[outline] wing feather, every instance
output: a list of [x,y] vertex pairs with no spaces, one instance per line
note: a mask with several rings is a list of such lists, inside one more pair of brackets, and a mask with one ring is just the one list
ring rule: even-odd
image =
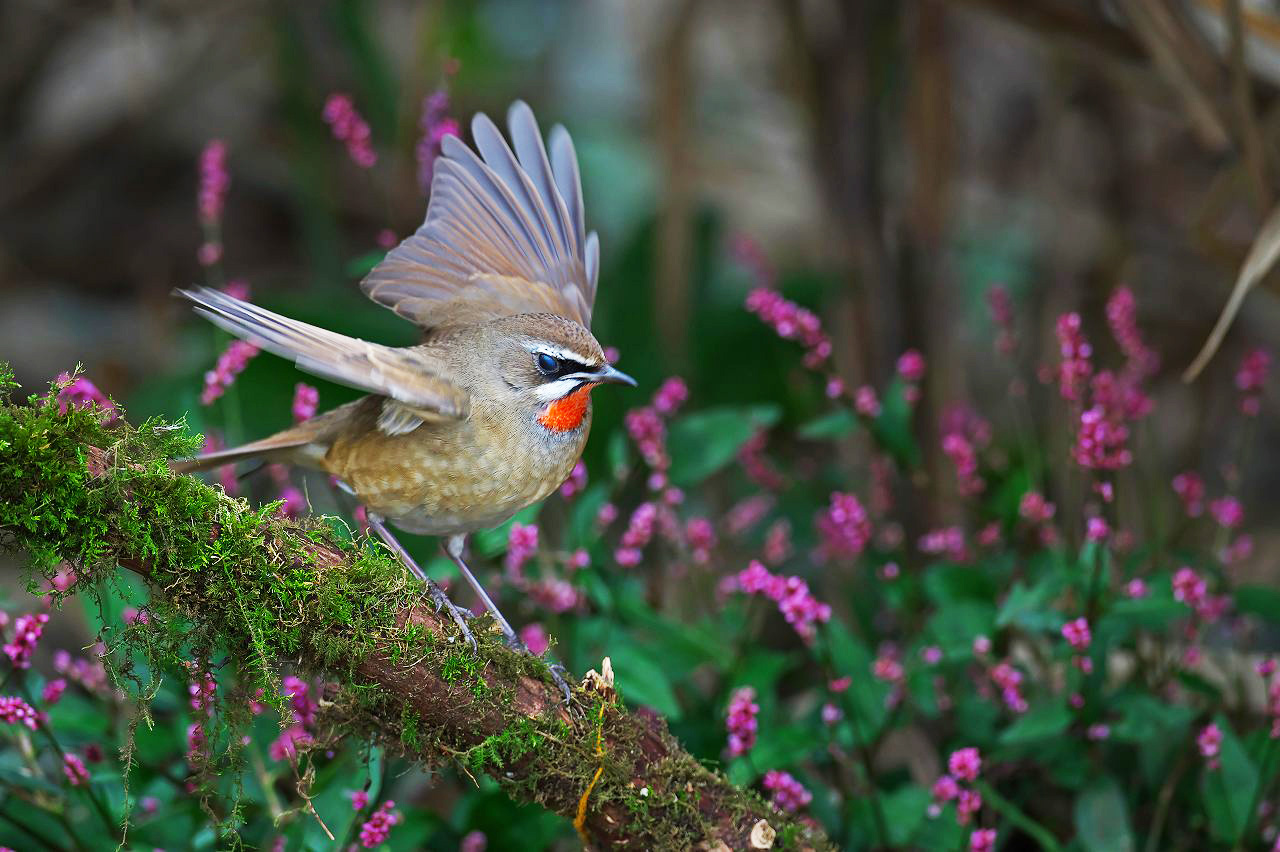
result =
[[434,171],[431,198],[423,226],[393,250],[361,283],[369,297],[428,330],[522,313],[550,312],[589,327],[598,271],[598,241],[584,237],[580,181],[571,141],[562,128],[553,133],[553,161],[549,157],[531,110],[519,101],[508,112],[514,151],[491,120],[479,114],[471,125],[479,155],[454,136],[446,136]]
[[432,413],[445,418],[464,418],[469,410],[469,395],[450,381],[417,351],[366,342],[285,317],[209,288],[176,291],[196,304],[196,310],[221,328],[266,350],[294,361],[300,369],[345,385],[393,399],[421,414]]

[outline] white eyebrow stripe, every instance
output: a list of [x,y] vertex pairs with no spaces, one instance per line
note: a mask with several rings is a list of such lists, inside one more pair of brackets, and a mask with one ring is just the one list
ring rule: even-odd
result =
[[528,350],[532,353],[544,353],[561,360],[568,360],[588,366],[596,366],[592,359],[579,352],[542,342],[531,344]]

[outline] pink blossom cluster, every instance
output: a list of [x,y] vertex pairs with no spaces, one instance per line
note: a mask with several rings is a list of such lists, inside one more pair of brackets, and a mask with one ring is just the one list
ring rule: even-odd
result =
[[188,684],[189,706],[194,710],[210,716],[213,712],[217,689],[217,682],[213,674],[207,670],[202,670],[194,664],[188,663],[188,671],[193,678]]
[[277,496],[281,503],[278,512],[282,517],[298,519],[305,513],[307,506],[306,497],[300,489],[290,484],[285,486]]
[[762,783],[765,789],[771,793],[771,801],[774,806],[786,812],[796,812],[807,806],[812,800],[812,793],[790,774],[786,772],[777,770],[769,770],[765,775]]
[[830,496],[829,506],[816,517],[815,524],[821,540],[818,555],[823,559],[855,559],[864,551],[873,534],[872,524],[866,510],[855,495],[834,491]]
[[857,414],[868,419],[876,419],[881,413],[882,409],[880,401],[874,388],[869,385],[862,385],[855,390],[854,397],[854,407]]
[[791,523],[785,519],[779,519],[770,525],[766,533],[763,548],[764,561],[770,565],[776,566],[787,560],[792,553],[791,532]]
[[282,685],[283,696],[290,699],[291,725],[278,736],[268,747],[268,753],[272,760],[278,761],[295,758],[298,748],[310,744],[313,740],[310,730],[314,724],[319,705],[313,694],[313,686],[293,675],[284,678]]
[[1235,376],[1235,385],[1241,393],[1240,409],[1243,414],[1252,417],[1257,416],[1261,407],[1261,399],[1270,365],[1270,355],[1265,349],[1255,348],[1247,352],[1240,364]]
[[621,546],[615,550],[615,560],[620,565],[630,567],[640,564],[643,549],[651,539],[658,516],[657,506],[651,502],[643,502],[634,510],[628,522],[628,526],[621,539]]
[[658,411],[651,406],[628,411],[624,418],[624,423],[629,435],[639,450],[646,463],[655,470],[664,471],[669,467],[670,461],[666,453],[666,426]]
[[1172,481],[1172,487],[1182,504],[1184,510],[1188,517],[1198,517],[1204,512],[1205,485],[1201,477],[1194,472],[1188,471],[1176,475]]
[[909,384],[917,384],[923,379],[926,369],[926,362],[924,357],[918,350],[908,349],[899,356],[896,365],[898,375]]
[[0,696],[0,720],[8,724],[21,724],[34,731],[38,728],[39,715],[33,707],[21,698],[16,696]]
[[806,642],[812,641],[816,633],[815,624],[830,621],[831,607],[816,600],[810,592],[806,582],[798,576],[785,577],[770,573],[761,562],[752,560],[748,567],[736,575],[736,589],[749,594],[762,594],[776,602],[785,619]]
[[291,410],[292,415],[295,423],[300,423],[314,417],[318,406],[319,396],[318,389],[304,383],[296,383]]
[[549,578],[544,577],[525,588],[532,600],[553,613],[559,614],[570,611],[578,606],[580,599],[579,594],[572,584],[562,578]]
[[246,368],[248,363],[259,351],[258,347],[251,343],[241,340],[233,340],[216,361],[214,369],[205,373],[204,386],[200,398],[202,405],[209,405],[222,396],[233,383],[239,374]]
[[374,848],[387,840],[391,830],[400,820],[400,816],[393,812],[394,801],[388,799],[362,824],[359,834],[361,845],[366,848]]
[[562,497],[567,500],[572,498],[586,489],[588,478],[586,463],[579,458],[567,479],[560,485],[559,492]]
[[352,806],[353,810],[358,811],[362,810],[368,805],[369,797],[366,790],[361,789],[349,792],[352,802]]
[[1026,712],[1029,705],[1021,691],[1023,673],[1007,661],[1002,661],[993,667],[990,672],[990,677],[1000,691],[1002,700],[1006,706],[1015,713],[1021,714]]
[[959,526],[952,526],[927,531],[918,541],[918,547],[921,552],[932,555],[941,555],[952,562],[963,562],[968,560],[969,554],[963,531]]
[[44,627],[49,622],[49,615],[45,613],[20,615],[14,622],[14,635],[11,641],[4,644],[2,650],[16,669],[28,669],[31,665],[31,658],[42,634]]
[[541,624],[537,622],[533,622],[520,629],[519,634],[520,640],[529,651],[536,656],[540,656],[548,649],[550,642],[549,636]]
[[1216,523],[1225,528],[1232,529],[1239,527],[1243,522],[1243,507],[1239,500],[1233,497],[1226,496],[1211,501],[1209,505],[1209,511]]
[[801,343],[807,349],[803,361],[806,367],[817,369],[831,356],[832,344],[822,328],[821,322],[817,315],[782,296],[778,291],[768,286],[754,288],[748,295],[745,304],[747,310],[756,315],[764,322],[772,327],[776,334],[784,339]]
[[42,690],[42,699],[47,705],[56,705],[60,700],[67,687],[67,681],[63,678],[57,678],[47,681]]
[[100,408],[104,413],[105,422],[112,423],[119,417],[115,404],[109,399],[88,379],[80,375],[73,379],[69,373],[63,372],[55,379],[55,384],[58,388],[56,399],[60,413],[65,414],[69,408],[86,409],[94,407]]
[[1154,401],[1142,391],[1139,381],[1139,374],[1131,370],[1118,375],[1109,370],[1102,370],[1095,375],[1090,383],[1094,405],[1102,408],[1109,418],[1119,422],[1140,420],[1150,414],[1154,407]]
[[899,684],[905,679],[905,669],[897,657],[896,649],[892,648],[882,649],[872,663],[872,674],[877,679],[890,684]]
[[504,565],[508,577],[515,579],[522,578],[522,568],[537,551],[539,539],[539,528],[534,524],[525,525],[517,522],[512,524],[508,534],[507,552],[505,556]]
[[78,786],[89,783],[90,776],[84,762],[75,753],[67,752],[64,757],[62,770],[72,786]]
[[728,707],[726,722],[728,737],[727,753],[731,757],[737,757],[749,752],[757,740],[759,705],[755,702],[756,695],[755,690],[750,686],[737,688],[731,695]]
[[978,473],[978,464],[977,453],[968,439],[961,432],[952,432],[944,435],[942,439],[942,450],[956,469],[958,494],[963,497],[975,496],[985,491],[985,482]]
[[969,846],[970,852],[994,852],[997,836],[997,829],[977,829],[970,833],[970,841]]
[[486,852],[487,848],[487,836],[483,831],[477,830],[473,830],[464,836],[461,840],[459,846],[459,852]]
[[1215,622],[1228,612],[1233,601],[1229,595],[1213,596],[1208,594],[1207,582],[1190,567],[1185,566],[1175,572],[1172,582],[1174,598],[1192,608],[1198,618],[1207,623]]
[[669,417],[677,411],[689,398],[689,390],[684,380],[678,377],[668,377],[653,395],[652,406],[657,412],[665,417]]
[[1059,344],[1061,359],[1058,370],[1059,391],[1062,398],[1074,402],[1083,401],[1087,381],[1092,373],[1092,348],[1083,334],[1080,314],[1072,312],[1059,317],[1055,326],[1055,331]]
[[450,103],[447,90],[442,87],[423,98],[419,126],[421,135],[415,147],[415,158],[417,165],[417,179],[422,196],[430,195],[435,161],[439,155],[444,137],[449,135],[460,136],[460,128],[456,119],[448,115]]
[[230,182],[230,177],[226,166],[227,148],[225,141],[218,139],[212,139],[206,144],[199,157],[199,174],[198,209],[201,221],[207,225],[213,226],[218,224],[221,218]]
[[1007,356],[1012,354],[1016,350],[1017,342],[1014,330],[1014,317],[1012,301],[1008,290],[1001,286],[993,286],[988,290],[987,300],[994,324],[998,330],[995,342],[996,349],[999,354]]
[[1202,757],[1206,758],[1206,764],[1209,769],[1218,769],[1220,765],[1219,757],[1221,744],[1223,737],[1221,730],[1215,723],[1210,723],[1199,732],[1196,739],[1197,747]]
[[1113,336],[1129,363],[1129,370],[1141,378],[1154,373],[1160,363],[1156,353],[1146,346],[1137,327],[1136,314],[1136,302],[1132,290],[1123,286],[1115,290],[1106,304],[1106,316]]
[[[64,649],[54,651],[53,660],[55,671],[68,677],[71,681],[80,683],[89,692],[104,692],[108,687],[106,671],[99,661],[77,657],[73,659],[69,652]],[[96,647],[99,653],[105,653],[105,648],[99,643]]]
[[334,138],[344,144],[351,159],[359,168],[369,169],[377,162],[377,156],[371,145],[371,134],[369,126],[356,109],[351,96],[341,93],[334,93],[329,96],[323,108],[322,116],[326,124],[330,126]]
[[768,437],[764,430],[759,430],[741,446],[738,452],[738,460],[747,476],[759,486],[770,491],[780,491],[785,487],[786,481],[782,474],[764,453]]
[[1086,541],[1101,542],[1106,540],[1110,533],[1109,526],[1104,518],[1097,516],[1090,516],[1086,522]]
[[970,747],[957,750],[950,755],[948,761],[948,773],[941,776],[932,787],[933,804],[930,809],[930,816],[937,816],[941,811],[941,806],[955,799],[957,807],[957,822],[961,825],[967,825],[982,806],[981,796],[977,791],[963,786],[962,782],[972,783],[978,779],[982,763],[978,749]]
[[706,564],[710,559],[711,550],[715,547],[717,540],[713,524],[707,518],[692,518],[685,524],[685,539],[690,550],[693,562],[697,564]]
[[1050,521],[1055,516],[1056,506],[1051,502],[1047,501],[1043,495],[1035,491],[1028,491],[1022,496],[1019,506],[1019,513],[1021,517],[1033,524],[1041,524]]
[[1129,432],[1124,423],[1108,415],[1108,411],[1100,404],[1081,412],[1076,442],[1072,450],[1073,458],[1083,467],[1095,469],[1113,470],[1128,466],[1132,461],[1132,453],[1127,446]]
[[1087,618],[1080,617],[1066,622],[1061,629],[1061,633],[1074,650],[1083,652],[1089,648],[1091,641],[1091,633]]
[[758,494],[743,499],[733,505],[726,516],[726,526],[729,532],[734,535],[739,535],[752,528],[766,517],[775,504],[776,500],[772,495]]

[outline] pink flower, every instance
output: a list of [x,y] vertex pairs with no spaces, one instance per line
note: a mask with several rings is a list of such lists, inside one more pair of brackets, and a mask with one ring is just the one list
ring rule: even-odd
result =
[[806,642],[811,641],[816,634],[815,623],[825,623],[830,619],[831,609],[829,605],[819,602],[811,594],[805,581],[797,576],[785,577],[770,573],[762,563],[753,560],[748,567],[736,575],[736,586],[740,591],[750,594],[762,594],[774,600],[786,620]]
[[363,790],[358,790],[350,792],[353,810],[359,811],[364,809],[367,806],[369,798],[367,791]]
[[579,459],[565,481],[559,488],[562,498],[569,499],[585,490],[588,480],[587,468],[584,461]]
[[1086,539],[1090,541],[1105,541],[1108,536],[1110,531],[1107,522],[1102,517],[1094,516],[1087,519]]
[[892,656],[883,653],[872,662],[872,675],[879,680],[890,683],[897,683],[904,679],[905,672],[903,666]]
[[927,646],[921,650],[921,659],[928,665],[935,665],[942,661],[943,657],[943,651],[937,646]]
[[942,450],[956,468],[957,480],[957,489],[961,497],[975,496],[985,490],[985,483],[978,474],[978,463],[976,451],[968,439],[960,432],[951,432],[942,437]]
[[1207,596],[1207,586],[1205,581],[1189,567],[1184,566],[1175,573],[1172,582],[1174,598],[1194,608],[1198,607],[1203,604]]
[[844,395],[846,389],[844,382],[839,378],[833,377],[828,379],[825,390],[826,396],[830,399],[837,399]]
[[825,559],[854,559],[863,552],[872,535],[872,525],[866,511],[855,495],[837,492],[830,494],[830,505],[825,511],[819,514],[815,522],[822,541],[819,552]]
[[1061,629],[1061,633],[1074,650],[1081,651],[1087,650],[1091,641],[1091,634],[1089,624],[1083,616],[1074,620],[1066,622]]
[[958,527],[954,526],[927,531],[918,542],[918,546],[921,552],[933,555],[943,555],[948,559],[954,562],[965,562],[969,557],[969,553],[965,543],[963,530]]
[[996,829],[976,829],[970,835],[970,852],[994,852],[997,837],[997,833]]
[[1083,335],[1081,318],[1076,312],[1059,316],[1055,329],[1058,340],[1062,359],[1058,371],[1059,390],[1062,398],[1071,401],[1082,401],[1085,389],[1085,384],[1092,372],[1091,356],[1092,348]]
[[563,613],[574,609],[578,604],[580,599],[577,591],[569,581],[558,578],[543,578],[527,589],[532,600],[554,613]]
[[785,561],[792,554],[791,535],[791,523],[785,519],[780,519],[771,525],[766,534],[763,550],[764,560],[769,564],[775,566]]
[[770,770],[765,775],[763,782],[763,787],[772,794],[771,802],[782,811],[795,812],[807,806],[812,800],[812,794],[792,776],[788,773],[776,770]]
[[315,416],[318,404],[318,389],[304,383],[296,383],[292,406],[292,414],[295,423],[300,423]]
[[63,371],[54,382],[58,389],[56,398],[60,413],[65,414],[70,408],[87,409],[96,407],[103,411],[104,421],[108,424],[112,423],[119,417],[115,404],[109,399],[87,378],[80,376],[73,379],[69,373]]
[[283,731],[268,747],[269,756],[273,761],[291,760],[295,758],[299,747],[311,744],[314,740],[304,726],[296,724]]
[[821,709],[821,718],[824,724],[829,726],[835,724],[843,718],[843,713],[833,702],[826,702]]
[[665,423],[656,408],[644,407],[628,411],[624,418],[624,424],[631,439],[635,443],[646,463],[655,470],[665,471],[671,465],[665,449],[666,430]]
[[749,478],[763,488],[772,491],[780,491],[786,484],[784,477],[770,461],[765,453],[767,439],[764,430],[758,430],[748,441],[743,444],[737,455],[738,459]]
[[359,167],[365,169],[371,168],[377,162],[377,156],[371,145],[371,133],[368,125],[356,109],[350,95],[335,93],[329,96],[323,108],[322,117],[329,126],[335,139],[345,144],[349,157]]
[[1227,496],[1210,501],[1209,507],[1210,513],[1214,519],[1220,526],[1230,529],[1238,527],[1243,521],[1243,508],[1239,500],[1233,497]]
[[925,373],[926,365],[924,356],[918,351],[914,349],[908,349],[899,356],[897,363],[897,372],[904,381],[914,384],[921,381]]
[[653,408],[660,414],[664,416],[670,416],[689,398],[689,392],[686,383],[678,377],[667,378],[655,393],[652,402]]
[[640,563],[643,549],[651,539],[658,519],[658,510],[656,505],[650,502],[640,504],[632,513],[626,530],[621,539],[621,547],[615,551],[615,560],[625,566],[632,566]]
[[460,129],[457,121],[448,115],[449,105],[449,97],[446,89],[442,87],[423,99],[419,126],[422,134],[415,148],[415,157],[417,164],[417,178],[420,191],[425,196],[430,195],[435,161],[439,155],[443,138],[448,135],[460,136]]
[[508,545],[504,563],[507,575],[514,578],[521,577],[523,567],[538,550],[539,530],[535,524],[526,525],[518,522],[511,525],[508,536]]
[[487,846],[487,837],[484,832],[477,830],[473,830],[463,837],[459,846],[459,852],[486,852]]
[[863,385],[856,390],[854,403],[856,412],[860,415],[867,418],[877,418],[881,412],[881,405],[874,388],[869,385]]
[[730,698],[727,716],[728,744],[727,752],[730,757],[742,756],[755,745],[757,735],[759,706],[755,701],[755,690],[750,687],[740,687],[733,692]]
[[729,532],[734,535],[740,535],[753,527],[765,517],[773,506],[776,500],[773,496],[765,494],[758,494],[743,499],[731,507],[726,518],[726,526]]
[[299,518],[305,513],[307,506],[306,499],[301,490],[294,486],[288,485],[280,493],[278,499],[282,501],[279,511],[281,515],[290,518]]
[[549,646],[549,637],[545,630],[540,623],[533,622],[521,629],[519,635],[521,640],[529,651],[536,656],[543,654]]
[[88,783],[90,779],[89,773],[84,763],[78,756],[68,751],[64,756],[63,765],[63,771],[72,786],[78,786]]
[[710,521],[704,518],[693,518],[687,522],[685,530],[685,537],[691,552],[692,558],[695,563],[704,564],[710,560],[710,551],[716,546],[716,537],[713,526]]
[[1133,599],[1138,599],[1146,597],[1148,590],[1145,581],[1140,578],[1133,578],[1126,584],[1125,591],[1127,596]]
[[1136,376],[1147,376],[1154,372],[1159,364],[1158,356],[1143,343],[1136,321],[1136,301],[1131,290],[1127,287],[1121,287],[1116,289],[1107,303],[1106,308],[1107,317],[1113,336],[1128,360],[1130,369]]
[[392,812],[394,801],[387,800],[379,809],[375,810],[368,820],[362,824],[359,837],[362,846],[366,848],[373,848],[386,841],[393,826],[400,821],[399,815]]
[[60,700],[67,686],[67,681],[62,678],[58,678],[48,681],[45,685],[42,692],[42,699],[46,704],[51,705],[57,704]]
[[1204,507],[1205,486],[1200,476],[1194,472],[1188,471],[1176,475],[1172,481],[1172,487],[1182,503],[1184,510],[1189,517],[1197,517],[1203,513]]
[[994,286],[988,290],[987,299],[993,321],[998,329],[995,345],[998,353],[1002,355],[1010,355],[1015,351],[1017,343],[1013,325],[1014,319],[1012,301],[1007,290],[1000,286]]
[[22,699],[16,696],[0,696],[0,721],[10,724],[21,724],[33,731],[37,729],[39,717],[35,709]]
[[221,219],[226,195],[229,188],[230,178],[226,166],[227,145],[222,139],[213,139],[206,144],[199,157],[199,177],[198,208],[201,221],[205,224],[211,226],[217,225]]
[[14,623],[14,638],[3,646],[3,651],[16,669],[28,669],[31,665],[31,659],[49,617],[45,612],[36,614],[26,614],[17,618]]
[[958,796],[960,789],[955,779],[949,775],[942,775],[934,783],[931,791],[934,801],[940,803],[945,803],[954,799]]
[[828,683],[828,687],[831,692],[839,694],[847,690],[852,685],[852,677],[848,675],[832,680]]
[[203,405],[209,405],[224,394],[242,371],[246,368],[248,363],[260,351],[254,344],[241,340],[233,340],[218,358],[213,370],[206,372],[200,400]]
[[1211,723],[1200,731],[1196,741],[1200,754],[1205,758],[1210,769],[1217,769],[1219,765],[1219,753],[1223,736],[1221,731],[1215,723]]
[[1002,536],[999,522],[991,522],[982,528],[978,533],[976,537],[978,545],[988,548],[997,546],[1001,541]]
[[972,647],[973,653],[978,656],[984,656],[990,652],[992,645],[991,641],[986,635],[979,635],[973,640]]
[[832,349],[830,341],[823,331],[819,318],[812,312],[786,299],[772,287],[764,286],[752,290],[747,296],[745,304],[747,310],[756,315],[784,339],[800,342],[807,350],[804,359],[805,366],[815,369],[821,366],[830,356]]
[[979,749],[971,747],[953,751],[948,760],[948,772],[958,780],[971,781],[977,780],[981,769],[981,759]]
[[1235,384],[1242,394],[1240,405],[1241,411],[1247,416],[1257,416],[1261,406],[1261,399],[1270,365],[1270,355],[1262,348],[1255,348],[1246,353],[1235,376]]
[[1073,456],[1077,463],[1086,468],[1112,470],[1127,466],[1132,462],[1132,453],[1126,446],[1129,434],[1128,428],[1113,417],[1109,417],[1106,409],[1100,404],[1081,412]]
[[1107,724],[1097,723],[1089,727],[1086,732],[1087,738],[1092,741],[1102,741],[1108,739],[1110,735],[1110,729]]
[[970,822],[972,815],[978,812],[982,806],[982,797],[977,791],[961,789],[957,797],[957,822],[961,825],[966,825]]

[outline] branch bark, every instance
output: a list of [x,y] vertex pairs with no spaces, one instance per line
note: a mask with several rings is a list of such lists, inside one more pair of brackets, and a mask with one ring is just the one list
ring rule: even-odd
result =
[[[301,607],[306,634],[290,648],[289,662],[352,688],[349,694],[367,696],[335,714],[338,737],[368,736],[431,765],[454,759],[476,769],[476,755],[498,755],[483,767],[512,795],[573,819],[585,844],[598,849],[829,849],[829,840],[700,764],[669,733],[665,721],[647,709],[627,710],[604,677],[590,678],[574,690],[573,703],[566,708],[554,686],[540,676],[541,663],[513,653],[496,640],[482,636],[479,655],[446,640],[454,628],[419,595],[408,574],[369,546],[327,534],[320,524],[271,518],[191,478],[172,475],[163,464],[163,449],[148,448],[144,428],[107,447],[110,432],[59,434],[57,410],[0,405],[0,545],[28,549],[37,563],[67,558],[88,578],[101,578],[121,566],[146,578],[154,601],[207,628],[212,626],[224,646],[247,662],[264,653],[283,656],[264,632],[274,596],[295,594],[272,584],[287,576],[289,590],[303,589],[276,614],[282,619]],[[386,617],[332,618],[325,588]],[[617,676],[625,691],[626,671]]]

